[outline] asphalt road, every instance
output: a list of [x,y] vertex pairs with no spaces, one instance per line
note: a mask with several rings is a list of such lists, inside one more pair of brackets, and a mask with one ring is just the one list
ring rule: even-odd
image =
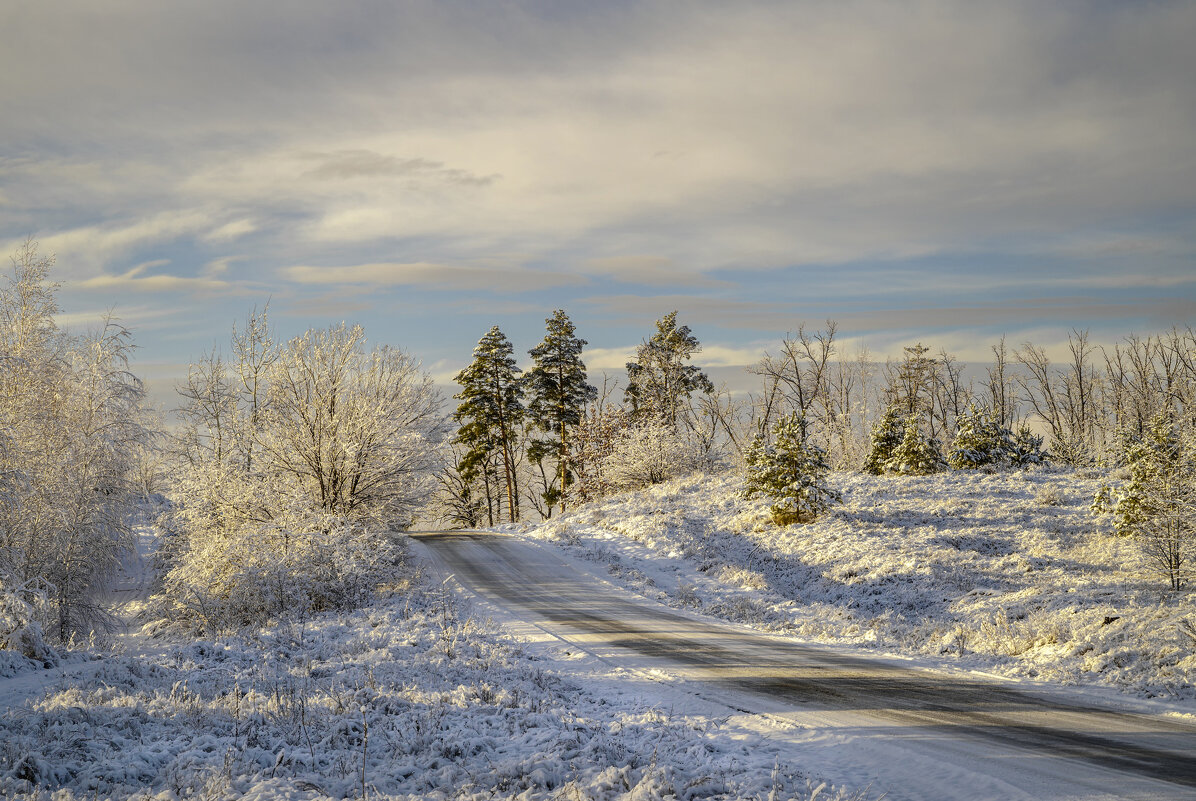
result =
[[621,590],[574,567],[547,546],[497,534],[464,532],[416,535],[431,560],[467,588],[523,618],[552,629],[559,636],[605,658],[632,655],[710,689],[744,711],[784,712],[808,725],[829,724],[883,732],[887,742],[902,742],[925,758],[927,749],[975,763],[971,769],[1013,780],[1016,786],[1076,786],[1076,798],[1085,797],[1084,786],[1134,798],[1196,798],[1196,726],[1172,719],[1087,706],[1027,692],[1006,682],[911,668],[817,646],[811,647],[679,613]]

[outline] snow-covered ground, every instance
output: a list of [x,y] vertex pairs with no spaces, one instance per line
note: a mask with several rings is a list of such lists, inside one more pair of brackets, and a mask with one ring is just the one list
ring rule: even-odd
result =
[[[434,580],[416,577],[403,593],[352,614],[284,624],[235,638],[187,643],[154,640],[137,631],[117,637],[117,654],[84,653],[48,670],[32,666],[0,682],[0,798],[63,801],[99,798],[178,799],[454,798],[479,799],[848,798],[780,761],[766,739],[723,717],[659,707],[656,694],[642,691],[642,676],[610,666],[576,665],[577,653],[527,650],[506,633],[469,615],[458,596]],[[135,579],[120,586],[132,599],[141,595]]]
[[1175,711],[1196,712],[1196,643],[1179,629],[1182,620],[1196,621],[1196,603],[1190,593],[1173,593],[1143,568],[1133,540],[1112,535],[1110,518],[1089,511],[1100,481],[1068,471],[1043,469],[1009,473],[951,472],[922,478],[838,473],[831,480],[843,493],[843,503],[815,523],[778,529],[769,521],[766,501],[741,499],[741,475],[695,476],[589,503],[541,525],[507,527],[524,535],[560,544],[575,556],[601,563],[613,581],[671,605],[805,639],[846,644],[1020,678],[1069,684],[1107,684],[1141,696],[1166,698]]

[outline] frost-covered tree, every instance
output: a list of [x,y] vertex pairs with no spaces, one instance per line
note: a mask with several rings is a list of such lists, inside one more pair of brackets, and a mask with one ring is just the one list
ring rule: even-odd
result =
[[[586,341],[576,336],[575,326],[563,310],[556,310],[546,321],[547,331],[541,343],[529,351],[534,364],[524,378],[530,397],[527,408],[528,418],[535,429],[546,435],[533,439],[528,449],[529,458],[541,471],[544,485],[542,495],[549,514],[553,505],[557,503],[564,509],[571,478],[567,460],[573,430],[580,424],[587,404],[596,399],[598,390],[587,381],[586,369],[581,357]],[[554,479],[550,483],[543,468],[544,458],[550,455],[555,459]]]
[[684,432],[678,430],[666,420],[655,418],[633,418],[631,424],[613,433],[609,453],[603,458],[601,468],[604,481],[615,489],[631,489],[660,483],[692,472],[703,467],[705,455],[698,443]]
[[920,428],[918,415],[912,415],[906,418],[902,441],[894,450],[884,467],[886,471],[906,475],[924,475],[937,472],[945,466],[937,441],[931,437],[924,435]]
[[104,626],[109,620],[101,599],[123,552],[132,544],[131,517],[139,497],[136,458],[149,438],[142,424],[143,385],[128,369],[132,335],[113,319],[105,319],[97,330],[82,336],[69,336],[55,326],[57,285],[48,278],[54,260],[40,256],[34,243],[28,241],[13,259],[13,271],[0,291],[0,583],[7,587],[33,587],[44,597],[45,629],[60,641]]
[[897,448],[901,445],[905,434],[905,426],[899,408],[890,404],[877,422],[872,425],[871,432],[869,453],[864,465],[864,471],[876,475],[882,474]]
[[370,596],[378,582],[392,579],[401,550],[390,530],[405,530],[432,491],[443,420],[440,395],[412,356],[384,345],[367,351],[362,328],[342,325],[304,334],[279,347],[272,341],[264,314],[254,313],[242,333],[234,333],[232,364],[213,354],[194,366],[181,392],[184,426],[176,447],[181,461],[170,493],[175,502],[161,523],[166,534],[158,560],[164,573],[160,602],[162,614],[184,624],[215,631],[259,623],[281,613],[352,607]]
[[958,428],[946,461],[953,469],[971,469],[994,468],[1010,462],[1014,446],[1012,433],[1001,424],[991,409],[973,404],[958,418]]
[[745,452],[746,471],[744,498],[763,496],[773,501],[769,509],[774,522],[780,526],[811,522],[832,505],[841,501],[841,495],[827,484],[829,469],[824,450],[809,442],[804,417],[795,412],[780,419],[772,430],[771,442],[759,433]]
[[522,401],[524,389],[510,342],[497,326],[493,326],[475,347],[471,364],[459,372],[454,379],[463,389],[453,397],[462,401],[452,418],[462,424],[453,442],[467,448],[461,467],[467,475],[476,476],[492,455],[496,454],[501,462],[503,483],[509,520],[514,523],[519,517],[519,499],[517,453],[519,427],[525,413]]
[[1010,464],[1016,468],[1026,468],[1036,465],[1042,465],[1047,463],[1048,457],[1043,447],[1044,438],[1036,434],[1026,425],[1021,425],[1013,434],[1008,456]]
[[574,477],[573,489],[577,498],[583,502],[602,497],[614,489],[614,484],[604,471],[607,459],[613,451],[619,434],[630,427],[632,423],[631,416],[626,409],[620,406],[591,405],[577,427],[568,457],[569,468]]
[[1196,446],[1190,433],[1177,426],[1170,412],[1164,411],[1151,420],[1147,433],[1130,450],[1130,479],[1121,491],[1114,509],[1115,527],[1119,533],[1131,535],[1138,539],[1148,564],[1168,579],[1172,589],[1177,590],[1186,584],[1191,572],[1192,551],[1196,546]]
[[1101,376],[1092,358],[1094,350],[1085,331],[1072,331],[1068,338],[1070,360],[1059,368],[1052,364],[1044,349],[1027,343],[1014,354],[1023,369],[1017,379],[1023,396],[1038,417],[1045,422],[1051,437],[1050,451],[1055,458],[1067,464],[1079,465],[1092,463],[1104,433],[1101,428]]
[[677,326],[677,312],[673,311],[656,322],[656,332],[638,347],[635,360],[626,364],[628,384],[625,390],[625,400],[637,418],[663,420],[675,429],[683,421],[688,409],[687,405],[694,392],[712,393],[715,389],[708,377],[695,365],[687,364],[700,349],[700,344],[688,326]]

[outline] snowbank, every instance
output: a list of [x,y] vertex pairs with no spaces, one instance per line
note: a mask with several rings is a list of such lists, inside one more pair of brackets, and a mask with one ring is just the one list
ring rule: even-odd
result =
[[1069,471],[1039,470],[994,474],[965,471],[918,477],[833,473],[831,483],[843,492],[843,503],[813,524],[778,528],[770,523],[765,499],[742,500],[740,475],[695,476],[590,503],[537,526],[515,529],[529,536],[560,543],[576,555],[603,563],[613,580],[665,603],[773,631],[826,642],[851,643],[892,653],[916,655],[1006,675],[1073,684],[1104,683],[1148,697],[1196,699],[1196,643],[1180,629],[1184,620],[1196,620],[1196,606],[1190,593],[1173,593],[1141,567],[1134,541],[1113,536],[1108,516],[1095,516],[1088,508],[1100,482]]

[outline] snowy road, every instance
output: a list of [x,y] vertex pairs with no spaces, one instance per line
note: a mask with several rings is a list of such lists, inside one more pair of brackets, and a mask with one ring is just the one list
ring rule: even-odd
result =
[[790,642],[678,612],[618,589],[562,557],[551,547],[495,533],[422,534],[416,538],[439,569],[510,616],[547,632],[598,659],[674,678],[659,685],[664,703],[675,703],[679,692],[757,718],[768,736],[791,742],[795,760],[813,772],[839,783],[870,787],[887,798],[1196,799],[1196,725],[1154,715],[1093,707],[1078,693],[1021,690],[1017,685],[980,676],[926,670]]

